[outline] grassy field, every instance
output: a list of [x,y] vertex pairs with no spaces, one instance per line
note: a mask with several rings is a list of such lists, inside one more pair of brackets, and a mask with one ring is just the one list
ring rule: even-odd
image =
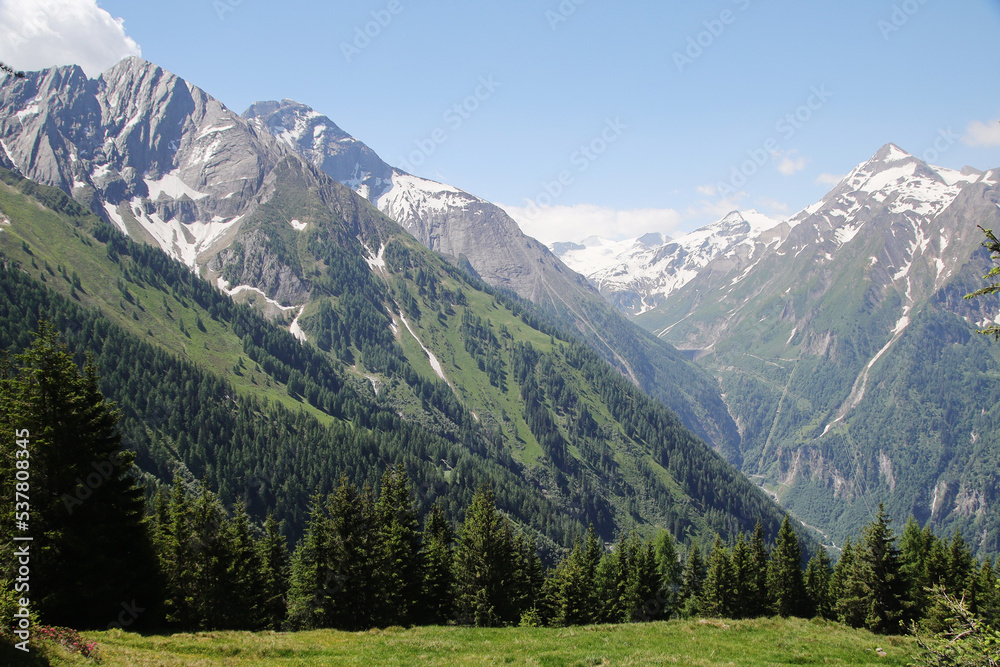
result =
[[490,629],[447,627],[392,628],[362,632],[319,631],[292,633],[213,632],[164,636],[143,636],[118,630],[83,633],[87,641],[97,641],[96,661],[48,645],[45,651],[51,665],[158,666],[312,665],[591,665],[908,665],[914,660],[918,650],[912,638],[878,636],[825,621],[775,618],[740,621],[699,620],[620,625],[604,625],[554,629],[516,628]]

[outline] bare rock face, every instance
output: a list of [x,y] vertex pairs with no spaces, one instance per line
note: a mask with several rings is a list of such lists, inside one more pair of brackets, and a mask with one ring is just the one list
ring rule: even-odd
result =
[[[90,205],[97,213],[131,236],[155,243],[196,270],[207,265],[217,252],[238,239],[241,223],[255,212],[266,195],[265,183],[273,168],[290,153],[268,133],[259,131],[208,94],[142,58],[129,57],[91,81],[79,67],[59,67],[32,73],[0,89],[0,146],[3,160],[28,178],[60,188]],[[300,301],[309,295],[301,282],[292,281],[286,266],[247,273],[257,281],[253,286]],[[280,289],[276,274],[286,275]],[[272,264],[264,258],[257,256],[255,261]]]
[[254,103],[242,116],[260,130],[272,134],[281,143],[299,154],[315,167],[373,202],[392,187],[392,168],[386,164],[367,146],[346,133],[328,118],[302,104],[286,99],[280,102],[268,101]]

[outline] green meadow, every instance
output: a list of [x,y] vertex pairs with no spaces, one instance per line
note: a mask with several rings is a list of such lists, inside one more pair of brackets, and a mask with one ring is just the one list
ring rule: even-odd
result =
[[427,627],[374,629],[363,633],[323,630],[289,633],[257,632],[212,632],[146,636],[117,630],[82,633],[86,641],[98,643],[90,659],[48,643],[35,649],[40,664],[148,667],[202,667],[252,665],[529,665],[552,666],[643,665],[911,665],[920,651],[912,637],[878,635],[822,620],[765,618],[752,620],[728,621],[711,619],[561,628],[507,628]]

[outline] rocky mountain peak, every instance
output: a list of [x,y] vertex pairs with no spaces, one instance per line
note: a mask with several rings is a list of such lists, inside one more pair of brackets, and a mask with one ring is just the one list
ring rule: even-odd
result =
[[242,117],[272,135],[280,142],[304,158],[315,167],[374,203],[391,188],[393,169],[367,146],[344,131],[329,118],[306,105],[290,99],[278,101],[262,101],[253,104],[243,113]]

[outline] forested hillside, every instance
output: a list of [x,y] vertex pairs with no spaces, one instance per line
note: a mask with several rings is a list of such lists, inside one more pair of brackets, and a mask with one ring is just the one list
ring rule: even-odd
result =
[[[491,482],[500,507],[553,548],[566,545],[592,523],[605,541],[630,528],[666,527],[677,535],[732,536],[762,520],[767,534],[775,535],[781,515],[771,501],[682,426],[673,414],[644,395],[571,336],[544,321],[528,303],[489,289],[428,252],[372,209],[351,210],[354,200],[338,194],[338,184],[319,190],[297,187],[294,172],[270,206],[279,207],[293,197],[323,213],[310,221],[308,232],[285,238],[265,206],[254,223],[282,262],[301,265],[319,298],[297,319],[313,343],[304,344],[245,304],[239,304],[154,248],[137,244],[89,214],[59,191],[4,173],[0,209],[11,224],[3,226],[3,347],[12,353],[25,348],[41,317],[53,322],[80,361],[89,350],[102,374],[102,389],[122,407],[124,443],[138,453],[138,466],[152,486],[179,479],[206,481],[228,505],[243,499],[257,521],[273,510],[293,543],[303,534],[311,493],[329,493],[342,473],[357,485],[375,484],[387,467],[401,463],[418,488],[417,501],[422,512],[440,498],[448,517],[458,518],[478,484]],[[253,267],[253,248],[243,245],[221,259],[221,274],[235,280]],[[367,232],[386,235],[377,252],[349,254],[343,248]]]
[[721,254],[660,306],[637,319],[679,347],[697,349],[698,361],[717,376],[742,436],[742,470],[771,491],[797,517],[825,531],[836,544],[859,529],[883,500],[897,522],[912,515],[943,535],[962,530],[979,556],[1000,554],[1000,478],[996,465],[1000,452],[997,425],[1000,414],[1000,347],[975,331],[993,323],[1000,307],[994,295],[968,301],[962,297],[984,286],[983,276],[993,267],[980,229],[1000,226],[1000,172],[966,169],[961,172],[927,164],[890,143],[852,171],[821,200],[744,247],[746,255]]

